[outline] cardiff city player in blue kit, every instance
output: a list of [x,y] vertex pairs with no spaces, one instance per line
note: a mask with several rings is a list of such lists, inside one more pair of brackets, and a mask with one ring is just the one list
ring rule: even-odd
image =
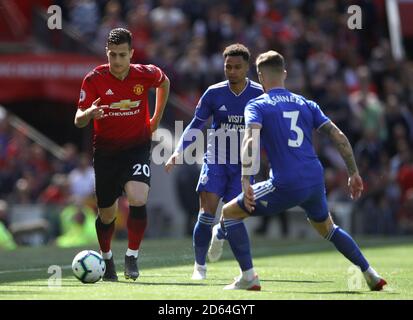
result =
[[[212,116],[212,130],[208,130],[207,148],[204,158],[197,189],[200,200],[200,206],[197,223],[194,228],[193,237],[193,243],[195,254],[195,262],[192,280],[202,280],[206,278],[206,259],[208,248],[212,235],[212,230],[219,201],[228,202],[238,195],[241,191],[241,169],[240,154],[241,134],[244,130],[244,110],[248,101],[262,94],[263,90],[261,85],[248,79],[247,75],[249,68],[250,51],[243,44],[234,44],[225,48],[223,53],[224,61],[224,71],[227,80],[210,86],[203,94],[196,108],[194,117],[184,131],[175,151],[166,164],[166,172],[170,171],[184,151],[194,140],[194,131],[202,129],[207,120]],[[218,224],[214,227],[214,235],[218,250],[222,250],[224,236]]]
[[[358,199],[363,191],[363,181],[359,174],[351,146],[347,138],[331,120],[325,116],[318,105],[314,102],[292,93],[284,88],[286,74],[283,56],[274,51],[269,51],[258,56],[256,63],[259,80],[266,93],[249,101],[245,109],[245,121],[246,129],[242,147],[242,193],[223,207],[223,218],[227,240],[241,268],[241,275],[224,289],[261,290],[258,276],[253,267],[248,236],[243,220],[250,216],[273,215],[298,205],[304,209],[311,225],[327,240],[333,243],[337,250],[361,270],[370,289],[375,291],[382,290],[386,282],[370,265],[351,236],[334,223],[328,211],[322,165],[315,153],[312,142],[312,134],[313,128],[327,135],[337,148],[346,165],[349,177],[348,181],[349,191],[352,199]],[[253,155],[258,154],[259,140],[263,144],[273,171],[272,177],[267,181],[251,185],[250,177],[255,161]]]

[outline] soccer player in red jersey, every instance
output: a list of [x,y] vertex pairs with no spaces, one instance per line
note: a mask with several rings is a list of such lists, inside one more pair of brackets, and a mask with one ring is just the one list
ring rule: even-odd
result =
[[[146,205],[150,184],[150,159],[151,135],[158,128],[169,94],[169,79],[160,68],[153,65],[130,64],[133,53],[131,46],[132,32],[122,28],[117,28],[110,31],[107,42],[106,50],[108,64],[100,65],[86,75],[83,81],[77,110],[74,121],[75,125],[80,128],[85,127],[92,119],[94,129],[93,142],[94,152],[93,159],[98,215],[96,222],[96,230],[101,252],[106,264],[106,269],[103,280],[114,281],[118,279],[111,250],[111,239],[113,234],[118,197],[125,193],[129,203],[129,213],[127,222],[128,236],[128,247],[125,257],[125,278],[136,280],[139,275],[137,260],[140,245],[147,223]],[[154,115],[150,118],[148,103],[148,92],[150,88],[156,88],[156,99]]]

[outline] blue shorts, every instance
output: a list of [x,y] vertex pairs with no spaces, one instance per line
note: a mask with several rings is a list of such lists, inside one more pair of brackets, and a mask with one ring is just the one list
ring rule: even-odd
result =
[[242,191],[241,182],[241,165],[212,164],[204,163],[202,167],[196,191],[199,192],[205,191],[217,194],[222,200],[226,203],[237,197]]
[[[328,217],[328,211],[325,186],[324,183],[302,189],[294,190],[279,190],[273,185],[272,180],[268,180],[252,185],[254,192],[256,205],[254,211],[249,215],[256,216],[275,215],[293,207],[298,206],[304,209],[308,218],[315,222],[320,222],[325,221]],[[237,203],[244,211],[249,212],[245,209],[243,198],[245,193],[241,193],[237,198]]]

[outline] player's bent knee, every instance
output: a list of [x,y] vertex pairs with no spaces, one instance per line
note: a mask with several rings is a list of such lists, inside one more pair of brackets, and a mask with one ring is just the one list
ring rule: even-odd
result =
[[238,199],[235,199],[230,202],[224,205],[222,213],[223,213],[224,220],[225,219],[243,219],[247,217],[248,216],[239,206],[236,200]]
[[100,220],[103,224],[109,224],[113,222],[116,216],[117,204],[117,200],[112,206],[104,208],[98,208],[98,213]]
[[115,213],[107,213],[109,212],[103,213],[100,211],[99,213],[99,217],[102,223],[104,224],[108,224],[112,223],[115,218]]
[[130,193],[127,195],[127,199],[130,206],[133,206],[138,207],[146,205],[148,196],[149,195],[145,192],[141,193],[135,192],[134,193]]
[[125,190],[127,198],[128,201],[130,206],[135,206],[137,207],[146,205],[149,192],[149,186],[146,184],[141,182],[133,181],[129,181],[125,186]]

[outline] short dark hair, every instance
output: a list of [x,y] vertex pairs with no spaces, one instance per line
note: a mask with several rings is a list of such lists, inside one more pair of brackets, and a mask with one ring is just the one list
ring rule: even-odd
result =
[[125,43],[127,43],[131,48],[132,34],[129,30],[128,30],[124,28],[115,28],[110,31],[108,37],[107,41],[107,45],[111,44],[118,45]]
[[245,46],[239,43],[235,43],[237,44],[233,44],[226,47],[223,53],[224,60],[227,56],[240,56],[247,62],[249,62],[250,57],[250,53],[248,48]]
[[285,64],[284,57],[279,53],[273,50],[271,50],[266,52],[259,55],[256,60],[256,66],[259,68],[264,67],[268,67],[276,71],[281,72],[285,70]]

